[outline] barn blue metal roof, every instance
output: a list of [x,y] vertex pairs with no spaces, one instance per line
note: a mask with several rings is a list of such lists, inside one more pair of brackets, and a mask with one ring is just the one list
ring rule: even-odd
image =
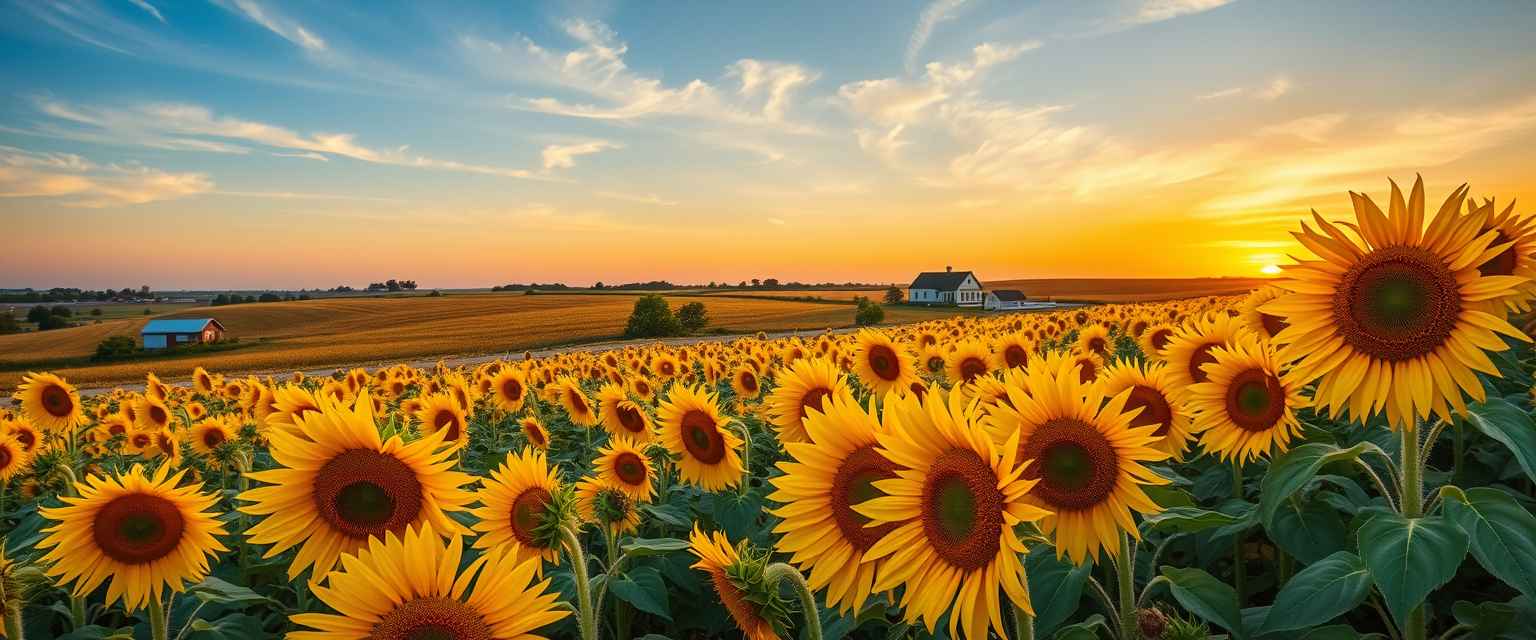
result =
[[150,320],[141,331],[141,334],[176,333],[199,333],[205,328],[207,324],[215,321],[210,318],[190,318],[188,319],[158,319]]

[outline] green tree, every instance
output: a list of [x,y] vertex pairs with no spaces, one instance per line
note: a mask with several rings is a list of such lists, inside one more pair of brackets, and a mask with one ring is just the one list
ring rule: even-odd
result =
[[686,332],[693,333],[703,329],[708,323],[707,311],[702,302],[691,302],[682,306],[677,310],[676,317],[681,326]]
[[855,317],[855,324],[859,326],[867,326],[877,324],[883,321],[885,316],[883,307],[867,298],[861,296],[856,298],[857,306]]
[[627,323],[624,334],[625,338],[643,338],[677,336],[683,333],[682,326],[674,315],[668,303],[658,294],[646,294],[637,299]]
[[0,334],[6,334],[19,332],[20,328],[19,324],[14,316],[8,311],[0,312]]
[[68,327],[70,323],[66,318],[57,315],[49,314],[38,323],[38,330],[43,331]]
[[29,308],[26,317],[28,322],[36,324],[40,324],[45,320],[50,317],[51,313],[48,307],[40,305],[36,305]]
[[99,361],[116,359],[131,355],[137,351],[137,345],[134,339],[129,336],[118,335],[107,337],[98,344],[93,360]]
[[895,286],[892,286],[885,291],[884,298],[884,302],[887,304],[899,304],[905,299],[901,289]]

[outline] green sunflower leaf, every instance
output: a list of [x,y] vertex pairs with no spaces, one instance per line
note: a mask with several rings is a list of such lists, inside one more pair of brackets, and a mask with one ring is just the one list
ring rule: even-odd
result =
[[1470,553],[1488,572],[1528,596],[1536,596],[1536,517],[1511,496],[1495,488],[1481,487],[1467,490],[1463,495],[1452,494],[1445,504],[1445,515],[1460,526],[1468,535]]
[[1430,593],[1451,579],[1467,553],[1468,537],[1455,523],[1443,517],[1433,516],[1409,519],[1397,514],[1379,514],[1363,525],[1357,533],[1360,555],[1398,625],[1403,625],[1411,611],[1420,605]]
[[1302,629],[1325,623],[1359,606],[1370,595],[1371,577],[1363,561],[1356,555],[1347,551],[1339,551],[1306,567],[1289,580],[1276,596],[1260,632],[1265,633]]

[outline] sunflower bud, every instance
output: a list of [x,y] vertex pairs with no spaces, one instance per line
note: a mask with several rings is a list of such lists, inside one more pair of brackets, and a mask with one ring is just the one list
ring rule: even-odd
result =
[[1167,616],[1155,608],[1148,608],[1137,611],[1137,621],[1139,630],[1146,639],[1156,640],[1162,638],[1168,626]]

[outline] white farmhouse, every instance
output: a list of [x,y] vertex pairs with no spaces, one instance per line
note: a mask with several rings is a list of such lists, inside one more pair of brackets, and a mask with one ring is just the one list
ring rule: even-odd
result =
[[1028,304],[1026,296],[1019,290],[987,290],[985,297],[984,308],[988,310],[1013,310],[1026,309]]
[[952,267],[947,266],[945,272],[921,272],[909,287],[907,300],[909,304],[936,305],[954,305],[964,307],[978,307],[983,305],[983,290],[980,282],[971,271],[954,272]]

